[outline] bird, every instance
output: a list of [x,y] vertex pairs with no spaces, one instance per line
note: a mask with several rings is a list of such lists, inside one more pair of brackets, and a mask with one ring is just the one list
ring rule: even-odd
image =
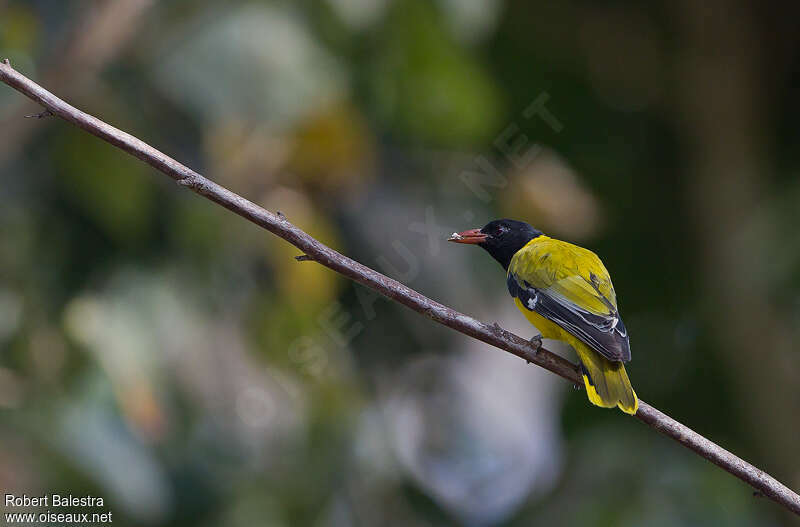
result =
[[477,245],[485,250],[505,269],[507,288],[519,310],[541,333],[532,339],[539,348],[542,338],[558,340],[567,343],[576,351],[580,362],[579,366],[589,400],[592,404],[606,408],[618,407],[625,413],[633,415],[638,411],[638,398],[632,387],[624,366],[631,358],[629,335],[618,310],[616,294],[608,271],[598,256],[588,249],[550,237],[525,222],[508,219],[490,221],[482,228],[453,233],[447,240],[457,243]]

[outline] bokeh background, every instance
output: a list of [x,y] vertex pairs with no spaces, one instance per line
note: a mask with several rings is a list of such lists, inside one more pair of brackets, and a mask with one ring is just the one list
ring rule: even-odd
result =
[[[529,337],[534,334],[506,295],[502,270],[483,252],[444,243],[447,234],[502,217],[516,218],[599,252],[613,276],[634,351],[628,371],[641,397],[790,485],[800,489],[800,354],[799,126],[800,5],[787,2],[542,2],[489,0],[97,1],[0,0],[0,56],[63,98],[150,143],[240,194],[286,217],[329,245],[457,309]],[[116,525],[423,526],[457,525],[740,526],[792,524],[794,520],[739,481],[620,412],[595,409],[566,383],[524,362],[430,322],[313,263],[297,263],[295,248],[181,188],[143,164],[60,120],[23,118],[41,110],[9,87],[0,88],[0,489],[17,494],[68,493],[103,497]]]

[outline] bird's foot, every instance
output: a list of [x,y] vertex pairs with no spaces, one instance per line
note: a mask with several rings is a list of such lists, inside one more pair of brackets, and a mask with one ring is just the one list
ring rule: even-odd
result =
[[[582,379],[583,375],[584,375],[581,363],[579,362],[575,366],[575,370],[577,374],[579,379]],[[582,382],[578,382],[576,381],[573,385],[573,389],[577,391],[581,390],[583,388],[583,384]]]
[[[542,346],[542,337],[540,334],[533,337],[529,341],[533,349],[533,354],[536,355]],[[525,361],[529,364],[532,362],[529,360]]]

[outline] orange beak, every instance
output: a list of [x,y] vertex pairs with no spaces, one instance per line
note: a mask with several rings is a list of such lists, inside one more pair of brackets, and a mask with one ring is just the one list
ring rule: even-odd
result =
[[487,235],[481,232],[480,229],[472,229],[457,233],[453,233],[448,239],[448,241],[465,244],[479,244],[487,240]]

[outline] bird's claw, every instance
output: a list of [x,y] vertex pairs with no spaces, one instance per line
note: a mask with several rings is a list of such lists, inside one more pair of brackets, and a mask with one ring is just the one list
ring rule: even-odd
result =
[[[580,362],[576,365],[575,371],[577,374],[579,379],[581,378],[583,374],[582,369]],[[581,390],[583,387],[582,383],[576,382],[573,385],[573,389],[577,391]]]
[[[542,346],[542,335],[536,335],[530,339],[530,343],[533,349],[533,354],[536,355]],[[526,359],[526,362],[529,364],[533,361]]]

